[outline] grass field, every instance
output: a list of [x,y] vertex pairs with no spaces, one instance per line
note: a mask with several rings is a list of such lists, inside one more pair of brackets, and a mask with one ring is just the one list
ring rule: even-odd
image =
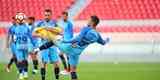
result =
[[[127,63],[114,64],[110,63],[80,63],[79,67],[78,68],[79,80],[160,80],[160,63]],[[4,70],[4,64],[0,64],[0,80],[18,80],[16,79],[17,75],[17,72],[15,67],[12,67],[12,72],[8,73],[7,74]],[[52,66],[50,65],[48,66],[47,79],[45,80],[54,80],[54,77],[52,71]],[[31,68],[30,66],[29,76],[30,76],[28,80],[41,80],[39,74],[33,76],[31,73]],[[61,76],[60,80],[70,80],[70,77],[68,76]]]

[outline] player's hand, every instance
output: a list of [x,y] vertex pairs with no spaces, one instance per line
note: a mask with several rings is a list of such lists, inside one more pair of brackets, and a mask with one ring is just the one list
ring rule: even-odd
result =
[[105,44],[110,42],[110,38],[108,37],[104,40],[105,42]]

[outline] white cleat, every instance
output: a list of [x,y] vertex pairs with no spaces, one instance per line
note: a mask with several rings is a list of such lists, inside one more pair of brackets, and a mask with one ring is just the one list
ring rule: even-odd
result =
[[64,70],[59,73],[62,75],[69,75],[71,73],[66,70]]
[[24,78],[23,74],[21,72],[19,75],[19,79],[17,80],[23,80]]
[[5,68],[6,72],[10,72],[10,69],[7,67]]
[[32,72],[32,74],[37,74],[38,72],[38,70],[34,69]]
[[28,74],[29,73],[25,72],[24,71],[23,76],[26,80],[28,78]]

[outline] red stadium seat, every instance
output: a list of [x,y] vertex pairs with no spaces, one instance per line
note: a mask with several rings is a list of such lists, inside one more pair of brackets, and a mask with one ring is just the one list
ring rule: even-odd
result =
[[0,12],[0,16],[3,16],[0,18],[2,22],[3,21],[10,21],[12,16],[14,16],[17,11],[19,11],[23,12],[28,15],[34,16],[38,19],[42,18],[42,14],[43,16],[42,12],[43,12],[45,8],[49,8],[53,10],[54,15],[53,17],[55,18],[61,15],[62,11],[63,11],[69,8],[74,2],[74,0],[2,0],[2,2]]
[[131,0],[133,1],[129,0],[94,0],[89,4],[90,5],[86,7],[82,13],[80,13],[79,18],[80,19],[87,19],[88,15],[93,14],[93,13],[97,15],[102,19],[160,19],[160,12],[159,14],[160,6],[160,0]]

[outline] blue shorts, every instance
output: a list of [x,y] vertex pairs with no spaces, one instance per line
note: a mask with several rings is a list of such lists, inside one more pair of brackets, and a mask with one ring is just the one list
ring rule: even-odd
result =
[[49,48],[40,52],[41,54],[41,58],[43,63],[50,63],[48,62],[53,63],[54,63],[58,61],[59,61],[59,56],[57,50],[57,48],[56,47],[53,47]]
[[61,41],[57,41],[56,43],[55,41],[55,45],[59,48],[60,51],[68,55],[80,55],[84,49],[85,48],[79,47],[81,46],[72,47],[72,43],[65,43]]
[[28,58],[28,50],[18,49],[15,50],[15,55],[18,61],[21,61],[29,59]]
[[69,59],[68,61],[71,66],[75,66],[76,67],[78,65],[79,61],[79,55],[67,55]]
[[27,44],[21,44],[17,43],[16,45],[15,43],[15,55],[18,61],[28,60],[26,59],[28,59],[29,49],[29,45]]
[[66,54],[69,58],[69,64],[72,66],[77,66],[79,62],[79,57],[82,52],[84,49],[85,48],[78,47],[80,46],[74,47],[73,48],[71,43],[64,43],[60,41],[59,41],[57,42],[56,43],[56,47],[57,45],[60,50],[61,51]]

